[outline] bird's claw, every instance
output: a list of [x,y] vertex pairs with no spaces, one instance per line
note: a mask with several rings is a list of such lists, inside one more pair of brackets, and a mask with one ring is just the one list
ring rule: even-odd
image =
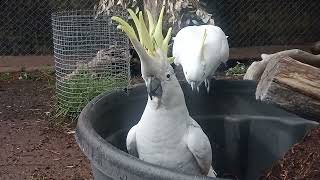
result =
[[207,90],[207,93],[211,92],[210,91],[210,80],[209,79],[205,79],[205,86]]
[[195,87],[195,83],[193,82],[190,83],[191,87],[192,91],[193,91]]

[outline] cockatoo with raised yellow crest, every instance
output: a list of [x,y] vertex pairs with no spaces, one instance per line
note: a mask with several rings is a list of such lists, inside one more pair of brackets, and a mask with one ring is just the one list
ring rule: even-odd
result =
[[197,88],[199,92],[199,87],[203,81],[209,93],[210,87],[210,81],[215,72],[221,63],[226,63],[229,57],[229,47],[227,37],[220,27],[212,25],[202,25],[200,26],[188,26],[184,28],[179,31],[174,39],[173,48],[173,52],[174,61],[176,65],[181,65],[186,79],[193,89]]
[[138,12],[138,16],[131,10],[128,11],[135,24],[139,36],[137,36],[134,29],[126,22],[122,19],[118,17],[111,18],[119,24],[118,28],[123,30],[127,34],[139,56],[141,61],[141,72],[147,88],[148,100],[144,111],[139,122],[129,130],[127,137],[126,142],[128,152],[133,155],[144,161],[171,169],[181,172],[194,175],[206,175],[214,177],[216,175],[211,165],[212,161],[212,152],[210,142],[208,138],[196,121],[191,118],[186,106],[183,92],[171,66],[167,54],[169,41],[171,37],[171,27],[168,32],[165,38],[162,34],[162,24],[164,8],[162,8],[157,24],[153,24],[153,19],[147,10],[149,25],[149,31],[144,21],[142,12]]

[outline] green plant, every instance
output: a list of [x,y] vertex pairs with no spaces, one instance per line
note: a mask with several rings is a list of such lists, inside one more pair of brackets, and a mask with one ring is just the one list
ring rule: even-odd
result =
[[0,81],[6,81],[10,80],[10,77],[11,79],[10,73],[0,73]]
[[228,76],[235,75],[241,75],[246,73],[248,67],[244,64],[242,63],[237,62],[237,65],[231,68],[230,68],[226,71],[226,75]]
[[57,105],[57,112],[55,116],[57,118],[61,116],[65,117],[78,118],[79,113],[86,104],[95,97],[101,93],[110,91],[122,88],[126,88],[128,84],[127,79],[123,74],[116,75],[118,74],[111,75],[107,73],[103,73],[97,74],[90,72],[88,70],[84,70],[66,79],[61,83],[57,83],[57,99],[58,100]]
[[50,86],[54,85],[55,81],[55,71],[50,69],[46,70],[41,70],[40,73],[40,79],[46,81],[47,81],[47,82]]
[[21,72],[19,76],[19,80],[35,80],[33,78],[35,77],[31,76],[26,72]]

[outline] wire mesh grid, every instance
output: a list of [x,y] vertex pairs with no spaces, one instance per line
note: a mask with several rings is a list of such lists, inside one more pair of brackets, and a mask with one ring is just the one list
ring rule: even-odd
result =
[[52,12],[67,10],[93,9],[96,2],[95,0],[24,0],[0,0],[0,56],[4,56],[35,55],[51,55],[53,50],[51,29],[51,16]]
[[[320,5],[319,0],[263,0],[265,1],[257,0],[204,0],[207,4],[206,9],[213,14],[213,17],[217,25],[221,27],[229,37],[229,41],[230,47],[264,46],[277,45],[288,45],[303,44],[318,41],[320,40]],[[51,23],[50,13],[65,10],[93,10],[99,0],[27,0],[23,1],[9,0],[0,0],[0,56],[23,55],[47,55],[52,54],[53,48],[52,44]]]
[[208,5],[213,13],[213,16],[217,25],[221,27],[229,37],[229,43],[231,47],[267,46],[274,45],[303,45],[315,42],[320,40],[320,5],[319,0],[280,0],[236,0],[216,0],[214,1],[208,1]]
[[115,9],[108,15],[102,15],[96,18],[94,11],[65,11],[52,14],[52,21],[56,79],[56,86],[59,112],[65,115],[77,115],[82,109],[85,104],[93,98],[102,92],[125,88],[129,85],[130,77],[130,68],[129,41],[125,35],[116,28],[116,24],[112,23],[111,16],[114,15],[126,17],[125,11]]

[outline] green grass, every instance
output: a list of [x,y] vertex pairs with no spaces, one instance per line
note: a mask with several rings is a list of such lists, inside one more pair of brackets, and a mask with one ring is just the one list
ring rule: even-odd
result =
[[0,73],[0,81],[7,81],[11,79],[11,77],[10,73]]
[[103,92],[106,92],[121,88],[122,89],[127,87],[128,83],[128,77],[124,75],[113,75],[113,76],[106,74],[99,74],[99,76],[96,75],[87,71],[84,71],[75,75],[60,83],[57,83],[57,108],[56,117],[62,116],[65,117],[69,117],[73,119],[78,117],[83,107],[91,100]]
[[229,76],[237,75],[241,75],[245,74],[248,68],[245,64],[237,62],[237,65],[231,68],[230,68],[226,71],[226,75]]

